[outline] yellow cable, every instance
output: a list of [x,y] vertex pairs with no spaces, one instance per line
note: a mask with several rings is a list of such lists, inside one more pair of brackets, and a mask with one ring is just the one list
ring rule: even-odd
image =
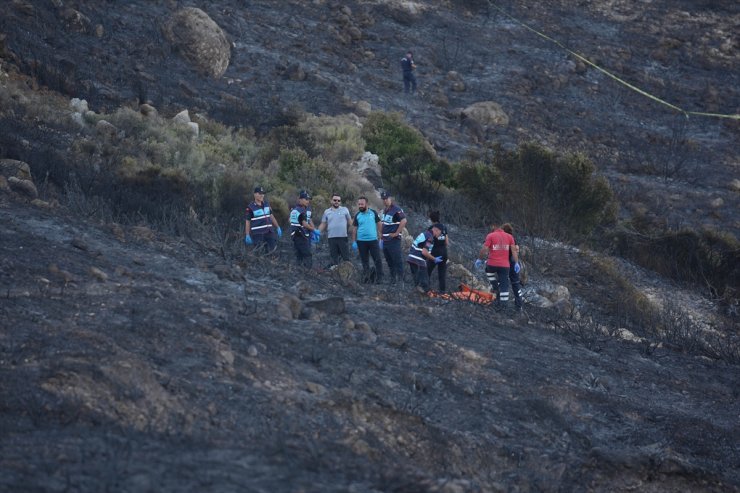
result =
[[555,44],[572,55],[598,70],[609,77],[636,92],[644,96],[683,114],[688,118],[689,115],[713,117],[740,120],[740,114],[724,114],[703,112],[689,111],[685,110],[643,90],[611,73],[607,70],[597,65],[578,53],[573,51],[558,41],[524,23],[493,3],[489,1],[489,4],[494,8],[523,27],[541,37]]

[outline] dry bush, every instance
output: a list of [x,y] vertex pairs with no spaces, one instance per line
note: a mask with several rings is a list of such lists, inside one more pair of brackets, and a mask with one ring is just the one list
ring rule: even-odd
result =
[[337,164],[350,162],[359,159],[365,149],[365,142],[361,135],[361,128],[357,120],[348,115],[338,116],[308,116],[305,121],[301,123],[300,127],[312,135],[321,156],[328,162]]

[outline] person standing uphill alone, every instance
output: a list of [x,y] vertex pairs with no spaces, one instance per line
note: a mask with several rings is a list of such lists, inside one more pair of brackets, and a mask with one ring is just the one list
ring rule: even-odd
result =
[[493,231],[486,236],[484,243],[479,253],[479,257],[475,263],[477,268],[483,262],[482,257],[487,256],[485,272],[488,279],[491,284],[492,289],[497,295],[494,307],[498,312],[508,305],[509,295],[509,280],[510,258],[515,262],[515,269],[518,274],[519,269],[517,249],[512,248],[516,245],[513,237],[494,224],[492,228]]
[[381,249],[382,249],[388,265],[391,277],[390,284],[395,284],[396,280],[403,281],[403,262],[401,238],[402,231],[406,225],[407,221],[404,211],[400,207],[393,203],[393,198],[390,192],[385,191],[380,194],[385,206],[382,218],[383,225],[382,230]]
[[417,88],[417,84],[416,77],[414,73],[416,66],[413,59],[413,55],[411,51],[408,51],[405,57],[401,59],[401,62],[400,62],[403,74],[404,92],[408,94],[411,87],[411,92],[415,93]]

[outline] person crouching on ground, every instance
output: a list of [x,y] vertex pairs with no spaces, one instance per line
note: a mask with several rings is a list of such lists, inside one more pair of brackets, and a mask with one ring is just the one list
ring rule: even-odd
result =
[[423,232],[416,237],[411,245],[407,259],[414,279],[415,286],[420,287],[425,293],[430,290],[428,273],[427,268],[427,260],[439,264],[444,261],[441,256],[434,257],[431,252],[435,239],[439,237],[442,232],[438,224],[434,224],[431,229]]
[[439,211],[431,211],[428,215],[433,224],[428,228],[429,232],[435,225],[441,230],[441,234],[435,238],[433,247],[431,253],[433,257],[442,257],[443,261],[439,263],[432,261],[427,261],[427,272],[431,281],[431,276],[434,269],[437,268],[438,276],[438,284],[439,292],[446,293],[446,276],[448,256],[447,248],[448,246],[448,238],[446,226],[440,222],[440,215]]
[[265,191],[263,187],[257,186],[254,190],[254,200],[248,206],[246,211],[245,230],[245,244],[254,246],[254,253],[263,252],[271,253],[276,249],[277,243],[277,238],[282,237],[282,230],[279,226],[276,219],[273,215],[269,204],[265,198]]
[[513,236],[502,230],[497,224],[492,224],[492,232],[487,235],[476,262],[476,267],[482,263],[484,257],[487,257],[485,271],[493,292],[497,294],[494,307],[498,312],[507,306],[510,294],[509,291],[509,283],[510,255],[518,267],[518,254],[516,250],[512,248],[516,245]]

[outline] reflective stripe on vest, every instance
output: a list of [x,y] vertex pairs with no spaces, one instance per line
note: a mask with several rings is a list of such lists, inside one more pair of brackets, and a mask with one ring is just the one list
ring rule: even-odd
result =
[[261,206],[253,202],[249,206],[252,216],[250,223],[250,230],[254,233],[260,233],[269,231],[272,226],[271,211],[269,204],[265,201]]

